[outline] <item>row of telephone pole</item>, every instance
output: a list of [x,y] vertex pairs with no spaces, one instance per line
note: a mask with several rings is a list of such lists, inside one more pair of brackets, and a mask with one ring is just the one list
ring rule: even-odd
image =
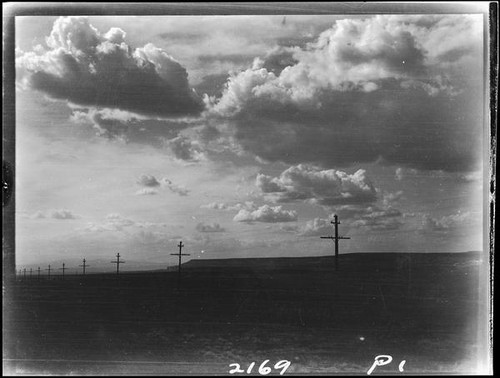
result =
[[[350,239],[350,237],[338,236],[338,226],[340,223],[336,214],[334,216],[334,221],[330,221],[334,226],[335,233],[334,236],[321,236],[321,239],[330,239],[334,241],[335,245],[335,269],[338,270],[339,240],[346,239]],[[177,245],[179,248],[179,253],[173,253],[170,255],[178,256],[178,285],[180,285],[181,275],[181,262],[182,256],[190,256],[190,254],[182,253],[182,249],[185,245],[181,242]],[[120,253],[116,253],[116,260],[109,262],[115,264],[116,264],[116,274],[119,275],[120,264],[124,264],[126,262],[120,259]],[[78,266],[82,268],[82,275],[86,275],[86,268],[90,266],[86,263],[86,259],[84,257],[82,262],[82,264]],[[62,279],[64,279],[66,270],[67,270],[65,263],[62,263],[62,268],[58,268],[58,270],[62,270]],[[19,270],[19,275],[26,279],[27,271],[25,267],[23,270]],[[50,263],[47,269],[43,269],[47,272],[48,279],[50,279],[52,270]],[[41,272],[40,266],[36,271],[38,280],[39,278],[40,280]],[[30,267],[29,273],[29,277],[31,280],[33,273],[33,269]]]
[[[25,268],[18,271],[18,277],[22,277],[25,281],[27,278],[27,271],[29,274],[29,279],[33,279],[33,273],[35,273],[38,280],[40,280],[42,271],[47,271],[47,278],[51,280],[51,274],[54,276],[52,273],[55,270],[62,270],[62,274],[58,275],[64,280],[66,271],[70,269],[63,262],[61,268],[53,268],[50,263],[46,269],[41,269],[39,266],[35,271],[31,267],[28,272],[26,268]],[[121,254],[117,253],[116,260],[110,262],[116,264],[117,267],[116,272],[117,276],[119,273],[119,265],[126,262],[120,259],[120,255]],[[91,266],[87,264],[87,260],[83,257],[82,264],[77,266],[82,268],[82,275],[86,275],[86,268]],[[78,275],[78,269],[77,272]]]
[[[49,264],[47,269],[41,269],[39,266],[35,271],[31,267],[28,272],[26,268],[25,268],[18,271],[18,276],[25,280],[27,279],[27,271],[29,274],[29,280],[33,279],[33,273],[35,273],[39,281],[41,278],[41,271],[47,271],[47,278],[51,280],[51,274],[55,269]],[[182,256],[190,256],[190,254],[182,253],[182,249],[185,245],[181,241],[178,245],[180,252],[171,254],[179,257],[178,264],[178,282],[180,285],[181,265],[181,260]],[[119,275],[120,271],[120,264],[124,264],[126,262],[121,259],[120,253],[116,253],[116,260],[111,261],[112,264],[116,264],[116,274]],[[87,260],[83,257],[82,264],[77,266],[82,267],[82,275],[85,276],[86,274],[86,268],[91,266],[87,264]],[[64,281],[65,277],[65,271],[70,269],[67,268],[65,263],[62,263],[62,267],[56,270],[62,270],[62,275],[59,275]]]

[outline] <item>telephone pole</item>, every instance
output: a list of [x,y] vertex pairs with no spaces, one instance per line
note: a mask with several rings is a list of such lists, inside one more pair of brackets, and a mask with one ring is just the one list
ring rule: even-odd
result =
[[63,267],[58,269],[62,270],[62,280],[64,280],[65,276],[65,270],[69,269],[67,268],[65,268],[65,263],[63,263],[62,266]]
[[87,259],[83,258],[83,263],[82,265],[78,265],[83,268],[83,274],[85,277],[86,267],[88,267],[90,266],[86,264],[86,260]]
[[44,269],[48,271],[48,279],[50,280],[51,265],[49,263],[48,268],[49,269]]
[[178,245],[179,249],[179,253],[175,254],[172,253],[171,255],[178,256],[178,287],[180,290],[181,272],[181,257],[184,256],[188,256],[191,254],[183,254],[182,251],[182,247],[186,246],[184,245],[183,244],[181,240],[180,243]]
[[33,269],[31,267],[30,269],[30,282],[32,279],[32,273]]
[[334,221],[331,221],[332,224],[334,224],[335,232],[335,236],[323,236],[319,238],[324,239],[330,239],[334,240],[335,244],[335,270],[338,270],[338,265],[339,245],[339,240],[342,239],[350,239],[350,237],[348,237],[338,236],[338,225],[341,223],[338,221],[338,217],[335,213],[334,217]]
[[37,278],[39,282],[40,280],[40,270],[41,270],[39,266],[37,270],[38,273]]
[[115,261],[111,261],[111,263],[113,263],[117,265],[116,270],[117,276],[119,273],[119,265],[125,263],[125,261],[120,261],[120,255],[118,252],[116,256],[117,258],[117,260]]

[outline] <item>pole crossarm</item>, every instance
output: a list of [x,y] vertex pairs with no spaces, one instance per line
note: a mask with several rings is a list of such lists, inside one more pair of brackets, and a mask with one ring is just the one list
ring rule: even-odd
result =
[[182,248],[186,245],[184,245],[181,240],[180,242],[177,246],[179,247],[179,252],[177,253],[171,253],[171,255],[178,256],[178,284],[177,282],[178,288],[180,288],[181,272],[181,260],[182,256],[190,256],[190,254],[182,253]]
[[83,264],[78,266],[83,268],[83,275],[85,275],[86,267],[88,267],[90,266],[86,264],[86,259],[84,257],[83,261]]
[[109,262],[112,263],[113,263],[117,265],[117,274],[119,274],[119,265],[125,263],[125,261],[120,261],[120,255],[118,252],[116,256],[118,258],[114,261]]
[[335,235],[323,236],[319,237],[322,239],[330,239],[334,241],[335,245],[335,264],[336,270],[338,267],[339,244],[339,240],[351,239],[350,237],[340,236],[338,234],[338,226],[341,222],[338,219],[338,217],[335,213],[334,217],[334,221],[329,222],[334,225]]
[[62,270],[62,275],[64,279],[65,274],[65,270],[66,270],[70,269],[65,267],[65,263],[63,263],[62,266],[63,267],[58,269],[61,270]]

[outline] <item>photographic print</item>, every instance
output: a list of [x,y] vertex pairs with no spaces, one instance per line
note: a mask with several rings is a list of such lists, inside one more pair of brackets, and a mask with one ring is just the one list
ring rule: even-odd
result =
[[497,97],[497,3],[481,2],[435,3],[118,3],[4,4],[3,219],[3,368],[6,375],[271,375],[492,374],[492,272],[495,187],[494,183],[496,114],[491,106]]

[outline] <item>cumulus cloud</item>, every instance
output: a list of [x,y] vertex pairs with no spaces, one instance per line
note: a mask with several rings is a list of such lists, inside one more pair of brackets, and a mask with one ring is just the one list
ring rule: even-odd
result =
[[161,179],[161,184],[167,188],[172,192],[177,194],[181,196],[187,196],[189,192],[190,191],[186,188],[175,184],[170,180],[166,178],[162,178],[164,179]]
[[327,219],[319,218],[315,218],[307,222],[304,227],[300,228],[299,234],[302,236],[326,236],[332,234],[332,227],[331,220]]
[[[99,222],[89,222],[83,229],[84,232],[98,233],[105,232],[119,232],[128,233],[132,231],[145,229],[150,230],[156,228],[162,228],[166,227],[166,223],[158,223],[137,221],[129,218],[125,217],[118,213],[109,213],[103,220]],[[147,231],[150,233],[154,233],[154,231]],[[145,231],[139,231],[143,233]]]
[[273,207],[268,205],[264,205],[254,210],[249,210],[243,209],[238,212],[233,219],[233,221],[240,222],[266,222],[271,223],[296,221],[298,219],[296,211],[292,210],[286,210],[281,207],[283,206],[277,206]]
[[16,61],[19,73],[30,87],[43,92],[53,98],[68,101],[82,106],[121,109],[144,115],[156,117],[178,117],[199,115],[203,108],[203,103],[193,90],[189,87],[187,70],[165,51],[149,43],[142,47],[134,48],[125,43],[126,33],[118,28],[111,28],[108,32],[102,33],[90,24],[86,17],[60,17],[54,23],[52,31],[46,39],[46,48],[40,47],[35,51],[18,54]]
[[[380,160],[391,164],[427,170],[465,171],[474,169],[480,161],[482,118],[481,94],[482,90],[482,36],[481,18],[470,15],[428,17],[380,16],[339,20],[313,42],[302,48],[291,49],[292,59],[283,61],[284,67],[274,68],[263,59],[256,59],[252,67],[230,77],[221,98],[205,98],[212,117],[232,120],[234,135],[243,148],[266,160],[290,163],[308,162],[328,167]],[[445,47],[438,41],[443,38],[451,43]]]
[[470,222],[474,221],[472,213],[468,212],[457,212],[457,213],[444,216],[437,218],[432,216],[428,214],[424,214],[421,222],[420,232],[425,233],[446,234],[451,232],[455,230],[460,226]]
[[38,211],[31,215],[30,218],[33,219],[42,219],[49,218],[61,220],[71,220],[76,219],[79,217],[71,211],[66,209],[51,209],[53,210],[43,211]]
[[156,187],[160,186],[160,183],[154,176],[150,175],[142,175],[138,181],[138,184],[148,187]]
[[205,224],[201,222],[196,225],[196,230],[200,232],[208,233],[217,232],[225,232],[225,229],[222,227],[217,223],[209,224]]
[[151,188],[144,188],[137,191],[136,190],[136,195],[155,195],[159,193],[158,190]]
[[186,137],[182,136],[179,136],[165,141],[166,147],[170,149],[174,156],[178,159],[188,161],[197,161],[203,158],[199,144],[193,141]]
[[221,202],[214,202],[204,205],[199,206],[202,208],[217,210],[232,211],[238,211],[243,209],[246,210],[255,210],[258,208],[253,201],[246,201],[245,203],[229,204]]
[[138,179],[137,184],[145,187],[136,192],[137,195],[154,195],[159,194],[159,190],[162,188],[165,188],[172,192],[177,194],[181,196],[186,196],[189,194],[189,190],[186,188],[173,183],[170,179],[166,178],[165,177],[159,180],[153,175],[143,175]]
[[296,166],[292,166],[281,173],[279,177],[275,177],[259,174],[256,179],[256,185],[260,188],[263,193],[268,193],[273,195],[277,202],[290,202],[300,200],[304,200],[322,205],[329,206],[343,204],[369,203],[376,200],[376,189],[366,175],[366,171],[361,169],[350,175],[342,171],[338,171],[333,169],[327,170],[322,170],[313,166],[301,164]]

